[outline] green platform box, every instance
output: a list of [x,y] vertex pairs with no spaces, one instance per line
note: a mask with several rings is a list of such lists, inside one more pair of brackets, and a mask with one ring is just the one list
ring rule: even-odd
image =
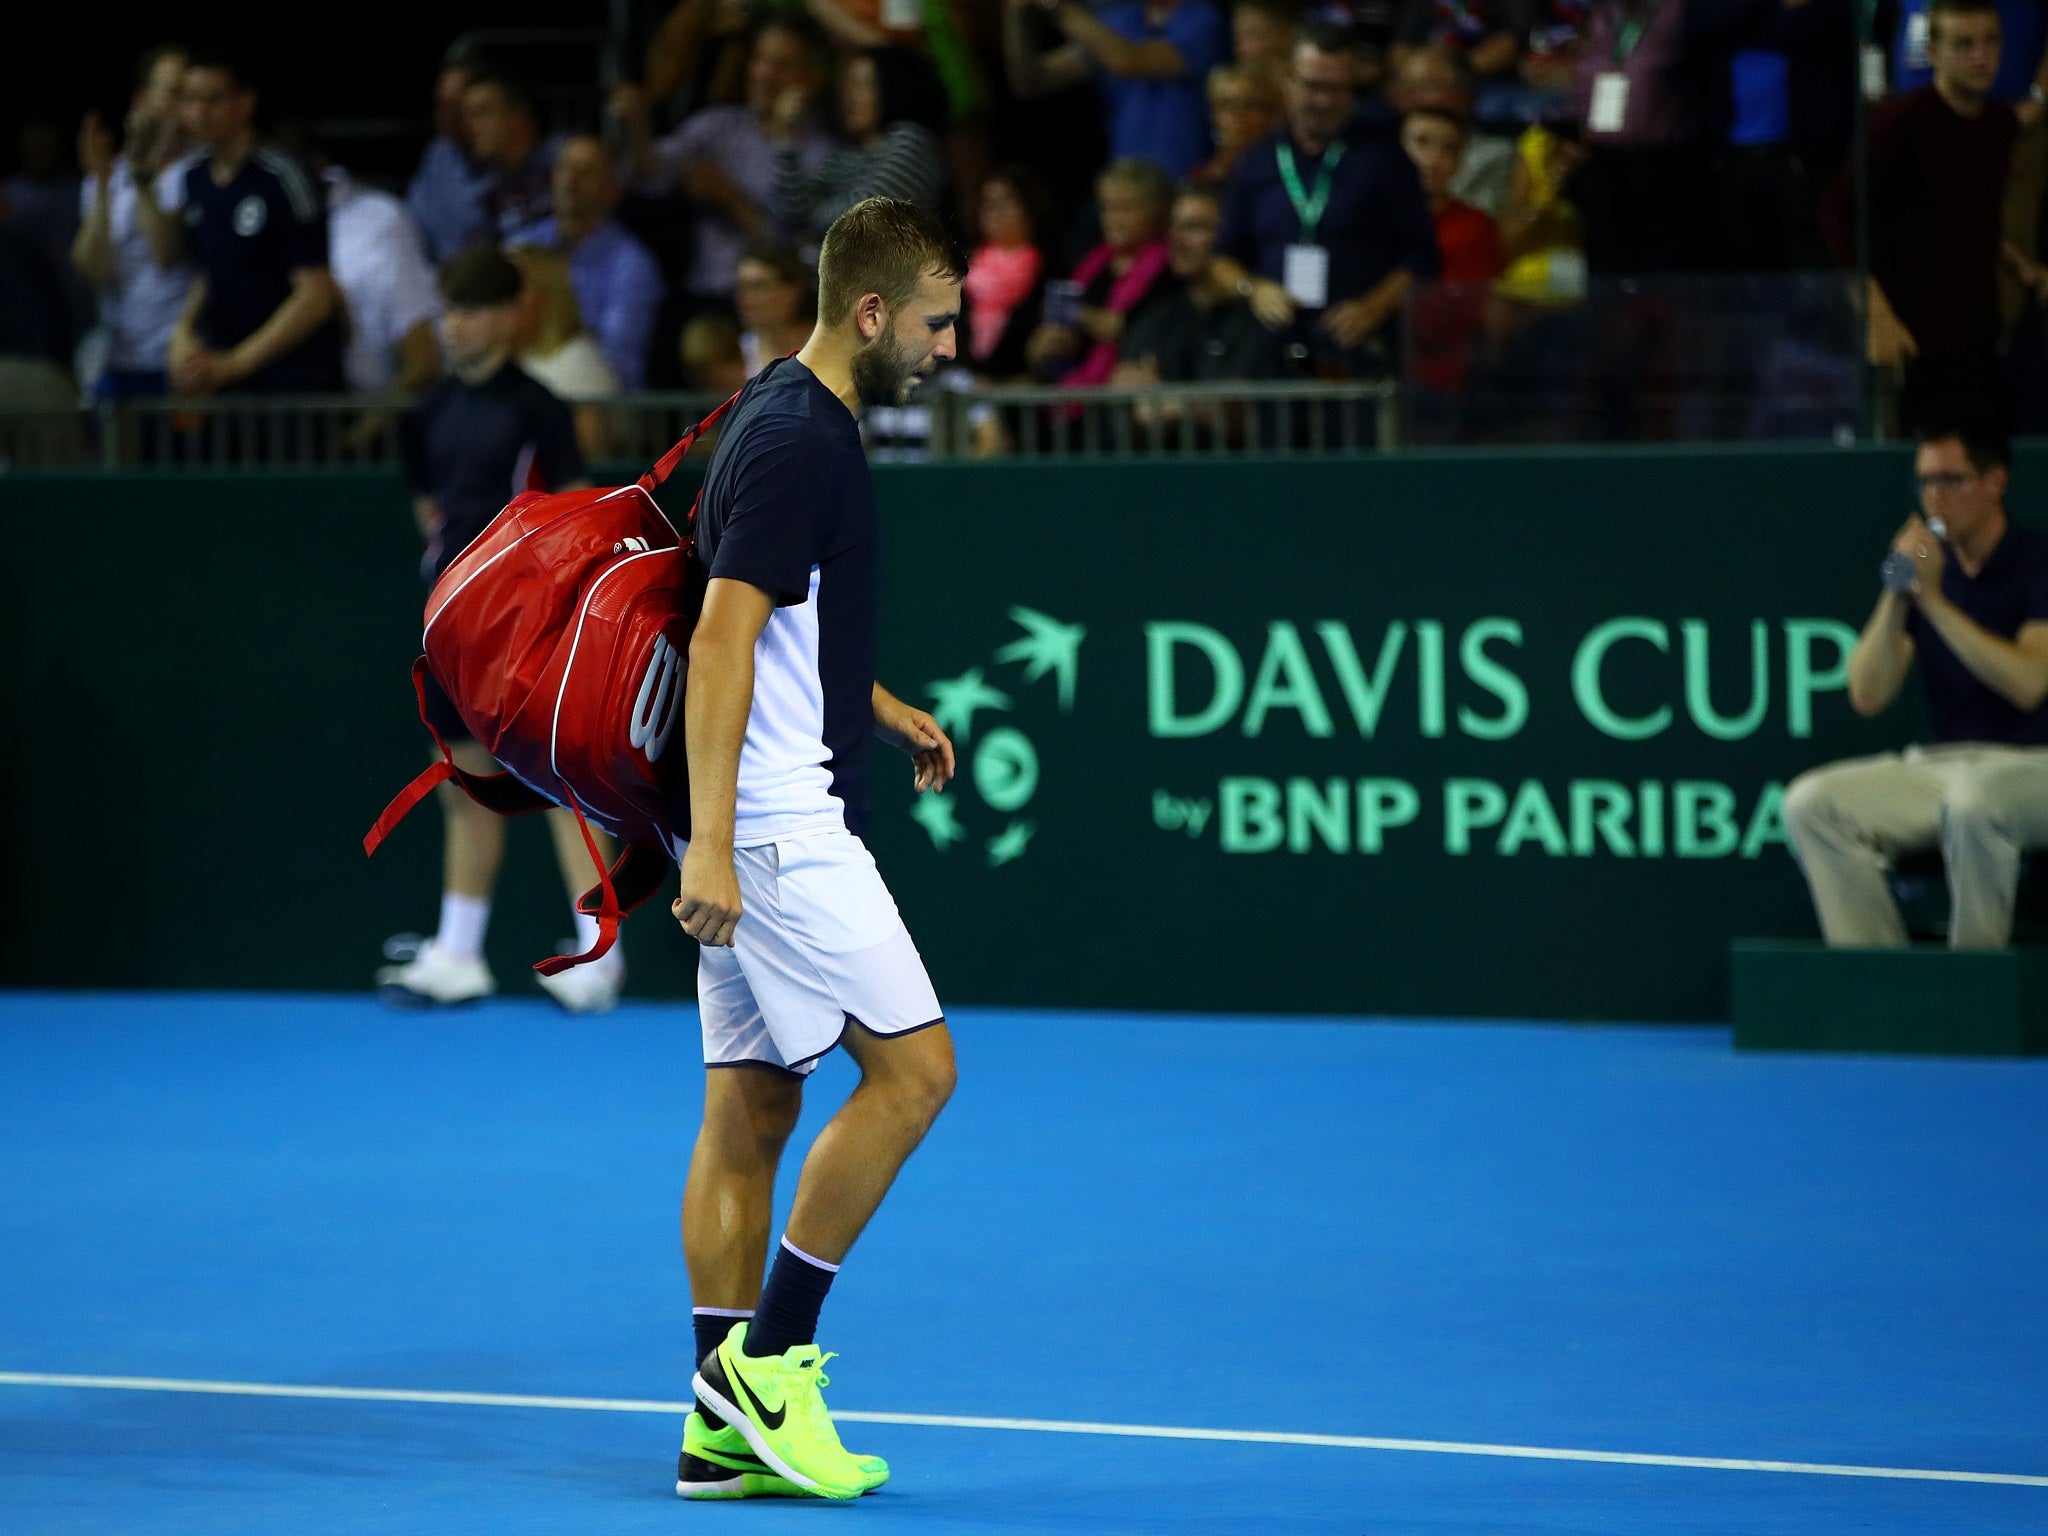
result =
[[1732,1019],[1737,1049],[1901,1053],[2016,1057],[2048,1054],[2048,948],[1953,952],[1943,946],[1919,945],[1902,949],[1831,949],[1816,942],[1736,940],[1732,948]]

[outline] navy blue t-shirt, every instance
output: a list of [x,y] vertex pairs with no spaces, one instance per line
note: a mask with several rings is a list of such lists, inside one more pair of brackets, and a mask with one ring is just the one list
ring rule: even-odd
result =
[[[1329,173],[1329,197],[1314,230],[1315,243],[1329,250],[1328,295],[1331,305],[1368,293],[1397,268],[1405,268],[1420,282],[1434,279],[1440,267],[1434,225],[1416,170],[1393,138],[1376,136],[1350,138]],[[1242,150],[1226,179],[1216,251],[1238,261],[1256,276],[1282,282],[1286,247],[1303,242],[1303,224],[1282,178],[1278,150],[1292,139],[1285,129]],[[1294,146],[1303,193],[1313,196],[1331,152],[1311,157]]]
[[754,699],[741,759],[734,838],[741,846],[832,824],[859,833],[867,814],[866,773],[877,652],[879,529],[871,477],[854,416],[801,362],[778,359],[748,384],[726,420],[698,503],[697,546],[711,577],[742,581],[770,595],[777,605],[756,649]]
[[428,559],[429,575],[436,575],[466,547],[513,497],[529,489],[554,490],[589,477],[568,407],[514,363],[508,362],[482,384],[471,385],[450,373],[437,382],[404,417],[401,440],[407,479],[414,492],[435,498],[444,520]]
[[[293,159],[277,150],[259,144],[225,185],[215,181],[211,157],[199,159],[187,171],[183,214],[187,255],[206,283],[206,296],[195,326],[198,341],[217,351],[230,350],[262,327],[290,295],[295,270],[329,268],[327,217],[322,189]],[[254,393],[338,391],[343,388],[341,319],[337,313],[287,354],[232,386],[235,390]]]
[[[2048,745],[2048,704],[2025,713],[1970,672],[1916,607],[1908,614],[1907,627],[1921,665],[1930,720],[1935,741]],[[1942,595],[1988,632],[2010,642],[2028,622],[2048,621],[2048,536],[2010,524],[1977,577],[1966,575],[1951,552],[1943,567]]]

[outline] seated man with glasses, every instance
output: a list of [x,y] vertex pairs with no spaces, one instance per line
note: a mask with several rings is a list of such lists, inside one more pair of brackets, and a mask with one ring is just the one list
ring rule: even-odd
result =
[[1997,948],[2007,944],[2022,853],[2048,843],[2048,538],[2011,522],[2004,508],[2011,454],[2002,433],[1991,427],[1953,422],[1927,425],[1918,436],[1916,471],[1923,514],[1908,519],[1883,566],[1884,590],[1848,661],[1851,707],[1869,717],[1893,702],[1918,659],[1934,742],[1892,754],[1827,765],[1803,774],[1789,786],[1783,806],[1788,833],[1811,889],[1825,939],[1834,946],[1900,946],[1908,937],[1884,876],[1888,861],[1901,854],[1940,847],[1953,900],[1949,943],[1956,948]]

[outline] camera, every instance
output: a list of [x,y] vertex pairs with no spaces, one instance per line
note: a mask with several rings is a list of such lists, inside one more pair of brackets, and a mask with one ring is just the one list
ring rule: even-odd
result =
[[1043,304],[1043,320],[1048,325],[1072,327],[1079,324],[1084,290],[1081,283],[1070,280],[1054,280],[1046,283]]

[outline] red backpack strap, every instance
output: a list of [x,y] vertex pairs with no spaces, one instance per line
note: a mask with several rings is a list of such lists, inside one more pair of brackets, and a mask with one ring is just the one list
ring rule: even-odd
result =
[[657,461],[653,467],[639,478],[637,484],[650,495],[659,488],[678,466],[702,434],[710,429],[728,412],[740,396],[737,392],[691,429]]
[[[664,842],[653,836],[627,844],[609,872],[622,916],[635,910],[667,885],[675,867],[673,856]],[[588,915],[597,915],[602,887],[594,887],[578,900],[576,909]]]
[[425,697],[426,657],[420,656],[413,665],[412,676],[420,715],[441,754],[441,760],[420,773],[390,802],[364,838],[366,856],[373,854],[393,829],[439,784],[452,780],[478,804],[501,815],[518,815],[549,808],[554,803],[507,772],[490,775],[474,775],[460,768],[429,717]]
[[599,884],[583,894],[575,905],[579,912],[598,919],[599,937],[590,950],[574,956],[553,956],[534,964],[534,971],[551,977],[575,966],[599,959],[615,945],[623,917],[651,897],[665,882],[673,861],[667,847],[655,837],[644,838],[628,844],[609,870],[604,864],[582,809],[571,792],[571,807],[593,862],[600,872]]

